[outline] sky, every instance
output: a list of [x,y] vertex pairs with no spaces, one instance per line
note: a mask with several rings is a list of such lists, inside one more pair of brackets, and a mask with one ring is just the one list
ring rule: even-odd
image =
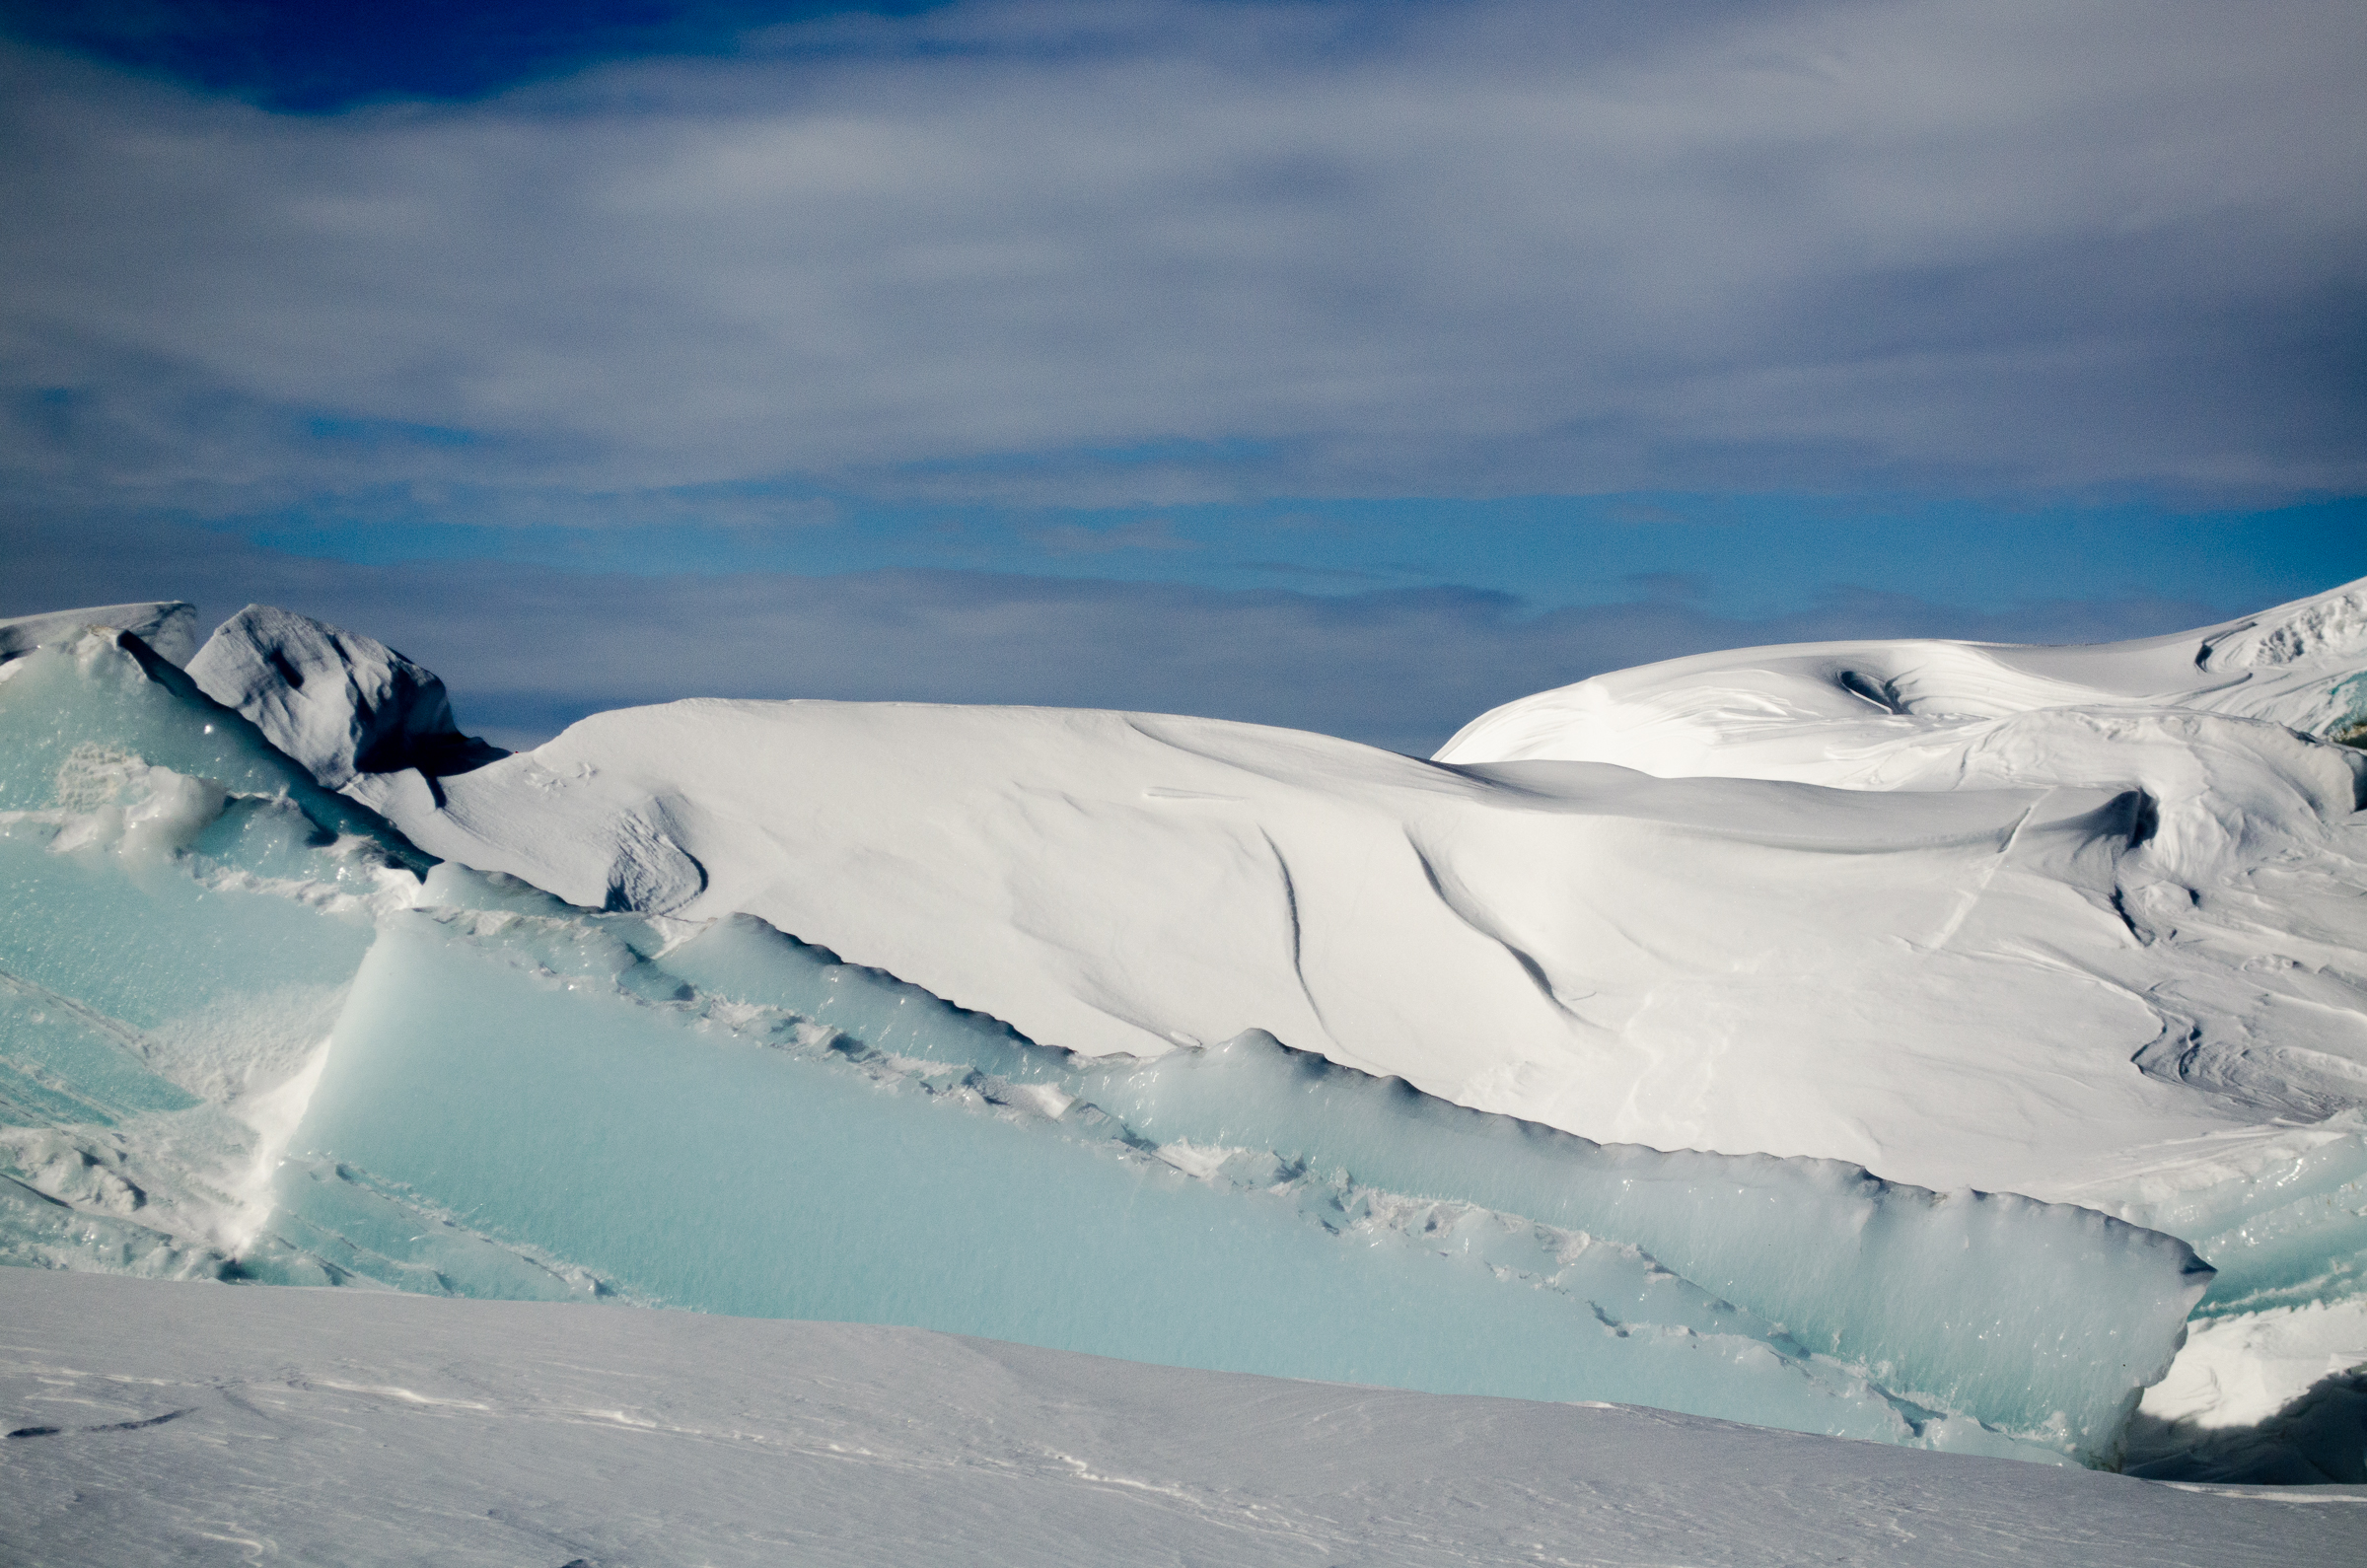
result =
[[850,7],[815,3],[0,3],[0,615],[142,598],[190,598],[211,620],[262,600],[381,636],[445,674],[468,727],[525,745],[597,708],[692,694],[1086,703],[1292,723],[1424,753],[1483,707],[1607,669],[1709,648],[1805,637],[1929,635],[2054,641],[2144,635],[2224,618],[2367,574],[2367,7],[2311,0],[1894,0],[1539,4],[1524,0],[1025,0]]

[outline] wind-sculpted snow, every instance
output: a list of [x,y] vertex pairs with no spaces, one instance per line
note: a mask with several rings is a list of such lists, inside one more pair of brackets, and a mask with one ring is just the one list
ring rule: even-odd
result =
[[[1935,792],[2013,785],[2127,785],[2145,792],[2144,839],[2116,860],[2114,903],[2142,952],[2136,962],[2098,963],[2065,951],[2059,929],[2026,936],[2144,1002],[2161,1027],[2129,1060],[2134,1070],[2193,1092],[2216,1124],[2184,1135],[2166,1122],[2144,1137],[2106,1132],[2074,1158],[2016,1185],[2099,1207],[2185,1237],[2221,1268],[2183,1370],[2147,1396],[2141,1458],[2158,1474],[2358,1480],[2367,1444],[2367,830],[2359,814],[2367,773],[2367,584],[2356,584],[2213,628],[2122,646],[2038,649],[1927,642],[1846,643],[1725,652],[1625,671],[1519,700],[1472,721],[1439,755],[1463,766],[1578,759],[1626,765],[1676,781],[1696,775],[1801,781],[1865,790]],[[1986,1009],[1993,1033],[2023,1028],[2030,1015],[2003,1004]]]
[[380,642],[272,606],[251,605],[222,625],[185,666],[191,678],[210,696],[253,721],[276,748],[303,764],[324,788],[340,789],[360,773],[416,767],[431,775],[457,771],[504,754],[459,733],[441,678]]
[[[2126,1152],[2358,1104],[2367,1080],[2367,990],[2355,955],[2367,942],[2367,856],[2351,812],[2351,754],[2256,720],[2050,709],[1997,726],[1995,788],[1882,792],[1735,778],[1656,779],[1622,766],[1550,760],[1442,766],[1308,735],[1204,720],[1034,709],[694,701],[595,716],[543,747],[430,789],[416,774],[377,775],[355,788],[434,854],[522,877],[579,903],[703,918],[744,911],[1078,1051],[1144,1055],[1262,1030],[1295,1049],[1602,1141],[1844,1159],[1917,1183],[2063,1194]],[[2071,776],[2034,780],[2005,764],[2071,752]]]
[[575,908],[521,884],[442,865],[418,883],[409,847],[337,798],[278,771],[252,733],[118,636],[39,652],[0,687],[0,854],[10,1070],[8,1245],[22,1261],[295,1282],[366,1281],[488,1297],[605,1295],[719,1311],[911,1323],[1145,1360],[1458,1391],[1623,1399],[1781,1426],[1959,1450],[2109,1460],[2140,1388],[2165,1370],[2209,1271],[2172,1239],[2074,1207],[1900,1186],[1832,1163],[1622,1150],[1450,1105],[1252,1035],[1152,1061],[1082,1060],[743,917],[706,924]]

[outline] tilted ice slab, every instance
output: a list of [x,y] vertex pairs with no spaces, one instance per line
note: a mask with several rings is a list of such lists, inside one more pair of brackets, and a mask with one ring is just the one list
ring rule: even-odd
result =
[[49,1099],[11,1097],[10,1244],[44,1262],[315,1282],[350,1278],[481,1295],[610,1294],[715,1310],[912,1323],[1157,1361],[1466,1391],[1624,1399],[1811,1430],[1959,1449],[2109,1459],[2139,1388],[2164,1369],[2209,1272],[2170,1238],[2064,1205],[1902,1187],[1834,1164],[1619,1150],[1438,1102],[1253,1036],[1153,1062],[1084,1062],[744,918],[708,924],[576,910],[530,889],[443,866],[415,884],[408,847],[299,777],[245,724],[120,638],[40,653],[0,688],[0,877],[9,1064]]

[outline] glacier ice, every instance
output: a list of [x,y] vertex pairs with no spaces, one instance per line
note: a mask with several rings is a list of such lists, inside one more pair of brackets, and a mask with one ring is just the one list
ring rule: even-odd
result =
[[[1250,1033],[1152,1060],[1082,1059],[744,917],[703,921],[573,907],[518,882],[425,861],[399,835],[308,776],[131,638],[92,635],[19,661],[0,691],[0,858],[10,1005],[71,1022],[7,1033],[10,1068],[57,1100],[10,1099],[7,1190],[48,1215],[17,1243],[42,1260],[294,1282],[363,1281],[469,1295],[616,1297],[724,1311],[907,1322],[1141,1359],[1468,1391],[1634,1400],[1775,1425],[1954,1449],[2107,1461],[2139,1390],[2164,1370],[2209,1274],[2183,1243],[2094,1212],[2019,1198],[1906,1188],[1830,1162],[1626,1150],[1454,1105]],[[139,1196],[97,1197],[102,1170]]]

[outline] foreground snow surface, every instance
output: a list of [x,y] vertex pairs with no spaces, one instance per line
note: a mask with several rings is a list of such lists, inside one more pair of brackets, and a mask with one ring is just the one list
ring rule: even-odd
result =
[[602,1568],[749,1564],[1279,1565],[1387,1564],[1835,1564],[2344,1568],[2367,1557],[2367,1488],[2212,1490],[1956,1456],[1911,1453],[1620,1406],[1529,1403],[1167,1369],[913,1330],[536,1304],[445,1302],[383,1293],[251,1289],[0,1269],[0,1558],[49,1564],[152,1562],[432,1563]]

